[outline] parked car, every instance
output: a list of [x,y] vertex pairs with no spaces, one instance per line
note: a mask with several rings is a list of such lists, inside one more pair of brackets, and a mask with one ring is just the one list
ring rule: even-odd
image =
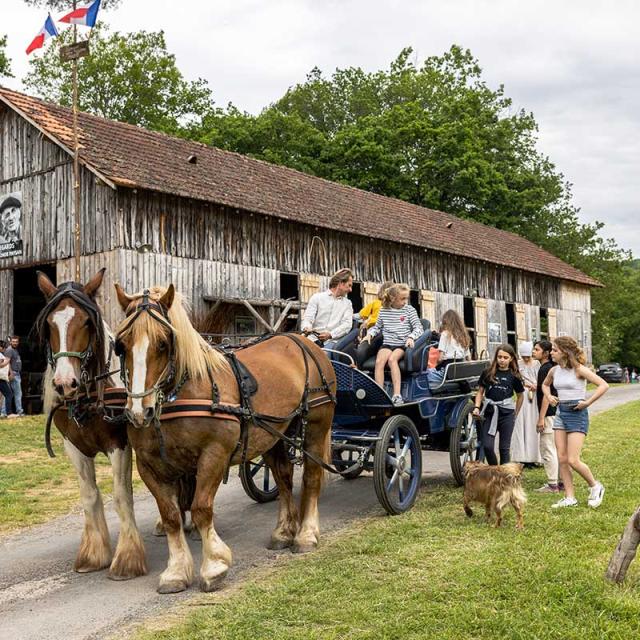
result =
[[597,375],[598,375],[608,382],[624,382],[624,371],[622,367],[619,363],[607,363],[599,366],[597,370]]

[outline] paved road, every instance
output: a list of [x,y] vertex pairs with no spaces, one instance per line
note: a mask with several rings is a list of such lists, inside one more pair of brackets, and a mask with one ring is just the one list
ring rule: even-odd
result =
[[[158,612],[197,593],[195,589],[173,596],[159,596],[155,591],[159,574],[164,568],[167,556],[165,539],[151,536],[156,514],[155,504],[149,495],[142,493],[136,501],[136,515],[147,546],[149,576],[122,583],[107,580],[105,572],[83,575],[75,574],[71,569],[83,521],[78,513],[65,516],[0,541],[0,640],[31,640],[52,639],[79,640],[106,638],[116,633],[122,626]],[[229,576],[229,582],[240,580],[248,568],[267,563],[281,553],[266,550],[271,529],[275,523],[276,503],[258,505],[246,497],[235,476],[220,492],[216,505],[216,528],[233,551],[235,564]],[[384,513],[376,500],[371,477],[366,475],[354,481],[333,480],[328,483],[321,500],[321,525],[324,532],[341,529],[365,513]],[[423,486],[435,482],[450,482],[448,453],[428,452],[424,454]],[[594,413],[640,398],[640,385],[614,388],[594,407]],[[111,505],[107,505],[110,531],[117,532],[117,523]],[[190,542],[197,568],[199,564],[199,543]]]

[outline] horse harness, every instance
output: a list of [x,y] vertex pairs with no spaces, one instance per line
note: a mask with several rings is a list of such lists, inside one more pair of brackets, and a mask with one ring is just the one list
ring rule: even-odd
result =
[[[137,393],[130,391],[127,371],[124,361],[124,351],[116,340],[116,353],[121,359],[120,372],[128,398],[141,398],[156,393],[156,411],[152,421],[159,439],[161,456],[167,462],[166,453],[159,421],[180,417],[204,417],[236,420],[240,425],[240,437],[230,458],[225,475],[226,482],[231,460],[241,451],[241,463],[246,462],[249,428],[252,424],[264,430],[298,452],[296,461],[301,462],[305,455],[328,470],[337,472],[315,455],[305,450],[303,446],[307,425],[307,416],[312,408],[331,402],[336,404],[336,398],[316,356],[301,337],[288,334],[277,334],[292,340],[301,351],[305,368],[305,384],[302,396],[296,408],[285,416],[273,416],[256,411],[251,398],[258,390],[257,382],[249,370],[236,356],[236,352],[273,338],[276,334],[269,334],[240,347],[219,350],[227,359],[236,381],[240,398],[239,405],[223,403],[211,369],[207,369],[211,386],[211,399],[177,399],[178,394],[187,380],[186,374],[176,382],[175,340],[175,330],[163,305],[151,300],[149,289],[144,289],[141,303],[128,315],[130,319],[119,333],[129,328],[138,316],[145,312],[169,330],[168,358],[166,367],[153,386]],[[296,432],[292,434],[282,433],[272,425],[290,422],[296,419]],[[309,358],[313,362],[321,380],[321,386],[311,388]],[[321,392],[323,396],[309,399],[310,394]]]

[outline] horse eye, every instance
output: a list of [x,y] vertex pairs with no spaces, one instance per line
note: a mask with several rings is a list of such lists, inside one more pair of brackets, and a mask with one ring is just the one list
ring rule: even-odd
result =
[[167,344],[165,341],[161,341],[158,345],[158,351],[162,352],[166,350],[168,345]]
[[123,343],[119,340],[118,339],[115,343],[114,348],[114,353],[118,356],[119,356],[123,355],[125,350],[124,347]]

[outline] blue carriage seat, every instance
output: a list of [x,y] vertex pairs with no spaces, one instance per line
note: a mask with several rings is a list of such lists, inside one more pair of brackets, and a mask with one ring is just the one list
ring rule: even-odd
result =
[[479,360],[477,361],[461,361],[451,362],[446,365],[444,377],[442,383],[436,386],[430,387],[431,394],[435,396],[442,395],[454,395],[462,392],[467,393],[473,389],[477,388],[480,375],[491,363],[487,360]]
[[[401,372],[406,373],[413,373],[420,372],[423,365],[426,367],[427,358],[423,356],[433,342],[433,333],[431,329],[431,325],[429,319],[420,319],[424,332],[415,342],[414,347],[406,350],[404,358],[399,363]],[[369,346],[363,360],[359,365],[362,370],[367,371],[373,371],[375,368],[375,363],[377,352],[382,345],[382,336],[377,336]]]

